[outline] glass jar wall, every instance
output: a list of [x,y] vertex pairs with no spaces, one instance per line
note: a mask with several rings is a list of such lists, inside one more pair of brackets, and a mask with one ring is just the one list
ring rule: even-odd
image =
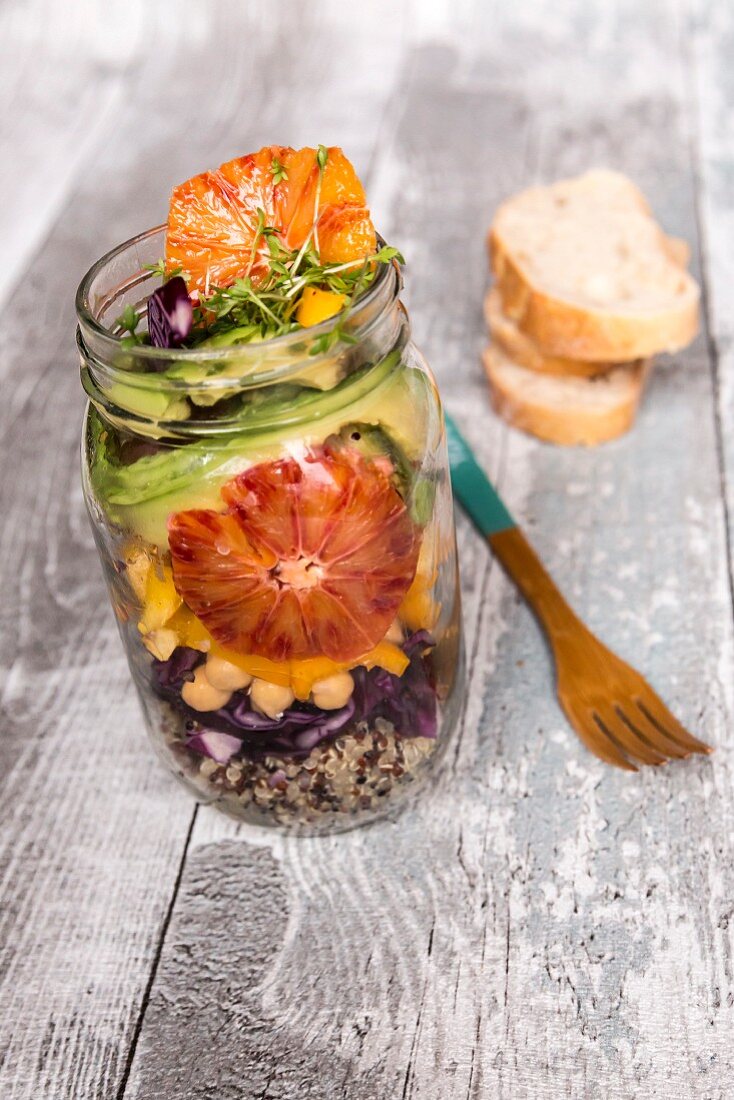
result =
[[85,496],[115,614],[153,743],[165,763],[201,799],[250,822],[315,832],[350,827],[396,808],[424,781],[440,758],[456,719],[461,687],[460,607],[451,494],[439,397],[429,370],[410,340],[409,322],[399,299],[399,270],[387,264],[338,329],[335,320],[259,343],[188,350],[125,345],[114,333],[114,322],[129,305],[142,313],[154,279],[147,269],[163,252],[162,228],[126,243],[94,265],[80,286],[77,302],[82,379],[89,401],[84,425],[83,470]]

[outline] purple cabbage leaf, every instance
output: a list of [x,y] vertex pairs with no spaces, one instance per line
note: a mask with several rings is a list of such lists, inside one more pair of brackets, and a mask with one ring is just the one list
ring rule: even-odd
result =
[[184,279],[180,276],[174,276],[153,292],[148,299],[148,329],[152,345],[161,348],[175,348],[181,346],[190,333],[193,321],[193,302],[189,295]]

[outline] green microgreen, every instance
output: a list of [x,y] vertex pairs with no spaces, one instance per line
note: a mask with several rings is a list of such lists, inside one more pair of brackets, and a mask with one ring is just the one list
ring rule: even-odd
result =
[[257,212],[257,223],[252,245],[247,269],[245,277],[249,277],[257,255],[258,246],[263,237],[265,226],[265,211],[258,207]]
[[318,226],[321,192],[324,173],[328,157],[328,151],[325,146],[319,145],[317,153],[318,177],[314,202],[314,210],[312,219],[314,248],[317,254],[320,251],[318,232]]
[[165,259],[159,259],[156,263],[144,265],[143,270],[147,271],[166,281],[172,278],[183,274],[183,270],[180,266],[168,270]]
[[136,332],[140,321],[140,317],[137,310],[131,303],[124,307],[123,313],[115,320],[115,329],[120,338],[120,342],[123,347],[135,347],[145,342],[145,336]]
[[279,160],[278,158],[274,156],[271,162],[271,169],[273,176],[273,182],[277,185],[282,181],[288,179],[288,173],[286,169]]
[[116,325],[119,330],[134,335],[140,319],[137,311],[131,303],[125,306],[122,314],[117,318]]
[[392,246],[385,245],[377,252],[374,258],[377,262],[385,264],[390,262],[394,259],[403,267],[405,264],[405,259],[399,250]]
[[344,329],[344,320],[340,319],[336,324],[321,335],[312,341],[309,351],[309,356],[314,356],[326,353],[334,346],[339,343],[348,344],[353,344],[357,343],[357,338]]
[[322,264],[314,246],[303,247],[297,251],[287,249],[272,227],[267,227],[259,214],[256,238],[251,255],[250,271],[258,254],[256,244],[264,239],[267,244],[267,253],[260,250],[259,257],[267,270],[258,273],[257,284],[250,274],[238,279],[230,286],[216,289],[196,305],[190,347],[206,342],[218,346],[229,341],[227,334],[237,343],[280,336],[299,328],[295,315],[303,291],[311,286],[343,295],[346,300],[341,316],[331,328],[313,341],[310,351],[312,355],[324,353],[338,343],[352,343],[354,339],[343,327],[350,309],[373,281],[380,266],[402,258],[396,248],[384,246],[372,256],[344,263]]

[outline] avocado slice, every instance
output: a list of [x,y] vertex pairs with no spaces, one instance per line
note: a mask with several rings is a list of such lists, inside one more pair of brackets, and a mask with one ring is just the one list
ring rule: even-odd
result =
[[374,459],[386,455],[391,459],[395,468],[395,474],[404,495],[409,491],[414,475],[413,467],[402,448],[380,424],[372,424],[359,421],[351,421],[343,426],[333,438],[340,443],[356,449],[367,459]]
[[[302,387],[322,391],[331,390],[344,378],[345,372],[339,357],[320,357],[312,363],[308,361],[307,345],[304,341],[303,350],[305,366],[297,373],[290,376],[290,383],[299,383]],[[194,361],[177,364],[166,371],[166,377],[183,380],[195,386],[197,382],[204,381],[214,376],[225,378],[232,376],[238,383],[248,359],[230,361],[224,360],[204,363]],[[250,325],[233,328],[206,338],[195,345],[194,351],[230,348],[239,345],[245,347],[259,344],[263,339],[258,326]],[[195,405],[208,406],[228,395],[238,392],[238,389],[221,391],[216,395],[207,392],[203,389],[197,393],[195,387],[189,396]],[[246,391],[242,398],[249,397]]]
[[211,434],[183,445],[160,443],[127,465],[118,432],[105,426],[100,414],[92,407],[87,418],[93,457],[90,477],[96,499],[114,524],[132,531],[156,546],[167,546],[167,520],[172,512],[194,508],[222,508],[220,489],[225,482],[252,465],[279,457],[290,445],[315,444],[358,423],[365,453],[389,453],[405,486],[405,498],[417,499],[418,487],[414,477],[434,433],[436,416],[430,396],[430,381],[422,372],[413,368],[395,370],[399,357],[398,351],[370,367],[356,372],[327,393],[284,383],[265,389],[238,414],[238,426],[210,421]]
[[146,389],[122,383],[113,383],[106,391],[106,395],[111,402],[122,410],[129,411],[150,419],[184,420],[189,418],[191,411],[185,396],[169,395],[154,389]]

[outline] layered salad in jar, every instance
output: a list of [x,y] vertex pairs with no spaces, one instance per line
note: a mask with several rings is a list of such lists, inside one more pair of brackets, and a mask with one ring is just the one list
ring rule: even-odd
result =
[[91,401],[86,427],[86,490],[96,536],[136,685],[158,750],[199,795],[242,817],[267,823],[318,825],[371,815],[427,769],[450,715],[459,651],[458,604],[453,523],[438,399],[429,373],[409,342],[404,312],[397,301],[398,252],[377,240],[360,182],[341,149],[272,147],[186,181],[172,192],[163,256],[145,271],[154,288],[140,300],[129,300],[111,329],[119,350],[106,371],[81,340],[83,380]]

